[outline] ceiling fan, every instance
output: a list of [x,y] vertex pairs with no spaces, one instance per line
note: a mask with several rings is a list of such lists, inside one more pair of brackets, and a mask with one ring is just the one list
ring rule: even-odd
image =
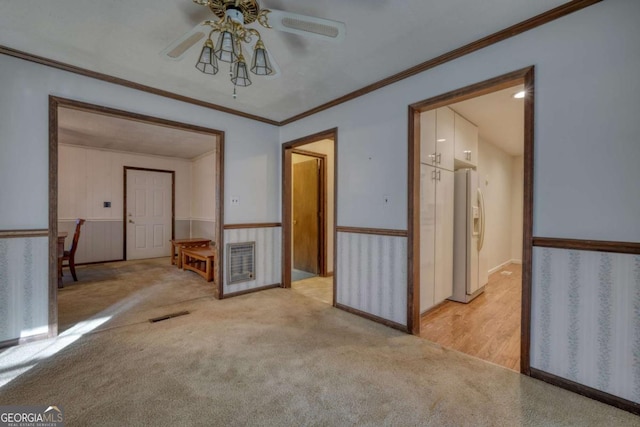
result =
[[[313,37],[337,43],[345,39],[346,25],[341,22],[278,10],[261,8],[256,0],[192,0],[196,4],[208,7],[217,19],[204,21],[174,41],[162,51],[161,55],[174,60],[181,60],[187,51],[197,43],[206,38],[195,68],[206,74],[217,74],[219,69],[218,61],[231,63],[229,75],[234,86],[234,99],[236,95],[235,86],[247,86],[251,83],[244,54],[243,43],[254,52],[249,69],[257,75],[274,78],[280,75],[280,69],[265,46],[258,30],[248,25],[258,22],[261,27],[299,35]],[[214,33],[220,33],[215,44],[211,38]]]

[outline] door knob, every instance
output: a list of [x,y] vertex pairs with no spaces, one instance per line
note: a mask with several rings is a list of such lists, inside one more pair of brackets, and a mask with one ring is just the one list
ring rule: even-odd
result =
[[129,223],[135,224],[135,222],[133,220],[129,219]]

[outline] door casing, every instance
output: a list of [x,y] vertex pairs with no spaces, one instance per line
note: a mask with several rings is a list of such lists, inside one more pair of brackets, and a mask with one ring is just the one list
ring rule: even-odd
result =
[[527,92],[524,103],[524,172],[523,209],[522,299],[521,308],[521,348],[520,355],[521,361],[520,372],[526,375],[531,375],[530,363],[532,266],[533,228],[533,202],[534,132],[535,69],[531,66],[449,92],[409,105],[408,110],[408,245],[407,324],[407,329],[414,335],[420,335],[420,241],[419,237],[420,223],[420,113],[426,111],[522,84]]
[[[333,255],[333,306],[336,305],[336,278],[338,266],[336,262],[337,228],[338,184],[338,128],[334,128],[291,141],[282,144],[282,222],[282,288],[291,288],[292,242],[292,156],[295,150],[302,154],[308,155],[311,153],[297,148],[307,144],[326,139],[333,139],[334,183],[333,192],[334,196],[333,229],[334,246]],[[321,236],[326,236],[326,230],[322,230]],[[326,219],[326,214],[323,214],[323,219]],[[326,224],[326,220],[321,222]]]
[[49,208],[49,227],[48,231],[49,245],[48,269],[49,273],[48,302],[48,337],[58,336],[57,273],[58,195],[58,108],[63,107],[77,109],[98,114],[106,115],[184,130],[208,134],[215,138],[216,150],[216,184],[214,188],[216,204],[215,216],[216,218],[215,239],[219,244],[217,249],[218,257],[215,261],[217,274],[215,281],[215,297],[219,299],[223,298],[223,263],[219,261],[224,258],[223,232],[224,228],[224,157],[225,133],[222,131],[121,110],[50,95],[49,100]]

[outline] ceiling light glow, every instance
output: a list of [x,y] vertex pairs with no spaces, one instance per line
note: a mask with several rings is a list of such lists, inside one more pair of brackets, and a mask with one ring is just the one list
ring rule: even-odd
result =
[[526,94],[526,91],[522,90],[524,91],[520,91],[513,94],[513,98],[520,99],[525,98]]

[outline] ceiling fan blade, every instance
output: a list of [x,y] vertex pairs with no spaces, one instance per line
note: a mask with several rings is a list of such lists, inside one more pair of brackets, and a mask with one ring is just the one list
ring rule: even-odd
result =
[[274,29],[285,32],[306,36],[316,37],[323,40],[338,43],[343,41],[346,33],[346,25],[341,22],[320,18],[297,14],[279,10],[269,9],[272,11],[268,15],[268,22]]
[[210,31],[210,28],[206,25],[200,24],[176,39],[168,46],[160,52],[160,55],[173,60],[181,60],[183,56],[192,46],[206,38]]

